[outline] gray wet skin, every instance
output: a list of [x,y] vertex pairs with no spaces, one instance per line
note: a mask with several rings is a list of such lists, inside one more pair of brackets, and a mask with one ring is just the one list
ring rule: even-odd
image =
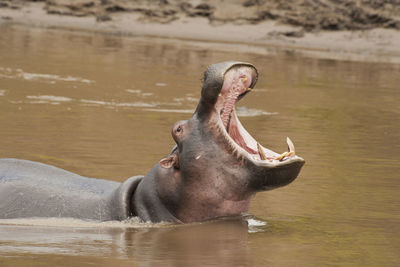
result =
[[295,155],[293,143],[288,139],[289,151],[282,156],[258,144],[242,126],[236,115],[234,104],[254,87],[258,76],[257,71],[251,64],[238,62],[225,62],[212,65],[206,70],[200,100],[196,110],[190,120],[177,122],[172,129],[172,136],[177,144],[168,156],[155,165],[145,176],[135,176],[122,183],[83,177],[55,167],[35,162],[15,159],[0,159],[0,218],[45,217],[69,217],[104,221],[111,220],[123,220],[133,216],[138,216],[144,221],[158,222],[163,221],[182,223],[196,222],[219,217],[237,215],[247,212],[251,200],[257,192],[272,189],[289,184],[297,177],[304,163],[303,159]]

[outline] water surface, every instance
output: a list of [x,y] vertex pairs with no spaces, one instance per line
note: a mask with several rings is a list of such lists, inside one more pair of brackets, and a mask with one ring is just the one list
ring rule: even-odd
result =
[[33,262],[46,266],[63,265],[136,266],[397,266],[400,262],[400,169],[398,152],[400,148],[400,65],[392,64],[328,60],[304,57],[295,53],[269,52],[254,55],[243,47],[236,52],[215,48],[212,43],[199,44],[167,40],[111,36],[40,29],[30,29],[0,25],[0,157],[12,157],[45,162],[86,176],[122,181],[133,175],[144,174],[158,161],[168,154],[174,143],[169,131],[176,121],[189,118],[197,103],[200,92],[202,73],[209,64],[233,59],[251,62],[258,68],[260,75],[256,90],[240,101],[238,109],[242,122],[251,134],[265,146],[279,152],[286,151],[285,139],[288,135],[295,143],[297,153],[307,160],[298,179],[286,187],[269,192],[259,193],[253,201],[249,212],[251,216],[180,226],[143,224],[136,221],[97,223],[65,219],[37,219],[0,221],[0,266],[24,266]]

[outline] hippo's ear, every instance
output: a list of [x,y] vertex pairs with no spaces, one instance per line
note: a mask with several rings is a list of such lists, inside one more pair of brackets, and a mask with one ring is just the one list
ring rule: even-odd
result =
[[159,162],[161,167],[165,168],[169,168],[174,167],[175,169],[179,169],[179,159],[177,153],[174,153],[163,159]]

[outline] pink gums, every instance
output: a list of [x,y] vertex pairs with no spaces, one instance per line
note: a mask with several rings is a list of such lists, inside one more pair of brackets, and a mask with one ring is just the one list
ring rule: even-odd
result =
[[223,113],[221,116],[222,121],[224,126],[227,127],[229,120],[230,115],[232,111],[237,98],[240,94],[240,89],[238,90],[232,89],[228,94],[225,99]]
[[229,126],[228,133],[231,137],[237,144],[248,152],[252,154],[257,154],[257,151],[253,150],[252,148],[248,147],[245,141],[240,133],[238,129],[236,120],[232,119],[231,120]]
[[[221,119],[225,128],[227,128],[228,133],[234,141],[248,152],[252,154],[256,154],[258,152],[248,147],[244,139],[240,133],[238,129],[237,124],[235,119],[230,119],[233,109],[239,95],[247,90],[246,85],[246,81],[248,81],[246,75],[242,75],[233,80],[229,87],[223,88],[224,99],[222,112]],[[228,92],[226,92],[228,88]]]

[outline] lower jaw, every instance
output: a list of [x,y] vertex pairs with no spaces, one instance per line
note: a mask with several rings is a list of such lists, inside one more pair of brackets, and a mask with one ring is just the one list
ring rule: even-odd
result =
[[250,135],[243,127],[237,117],[235,110],[233,109],[230,115],[230,118],[226,125],[223,124],[222,119],[220,119],[220,127],[224,129],[225,133],[224,138],[227,139],[225,142],[230,143],[239,154],[243,154],[240,156],[248,157],[257,162],[279,162],[287,159],[294,156],[295,154],[294,146],[291,140],[287,137],[288,151],[281,154],[276,153],[261,146],[255,139],[251,137],[253,145],[250,145],[241,132],[240,128],[247,133],[245,135]]

